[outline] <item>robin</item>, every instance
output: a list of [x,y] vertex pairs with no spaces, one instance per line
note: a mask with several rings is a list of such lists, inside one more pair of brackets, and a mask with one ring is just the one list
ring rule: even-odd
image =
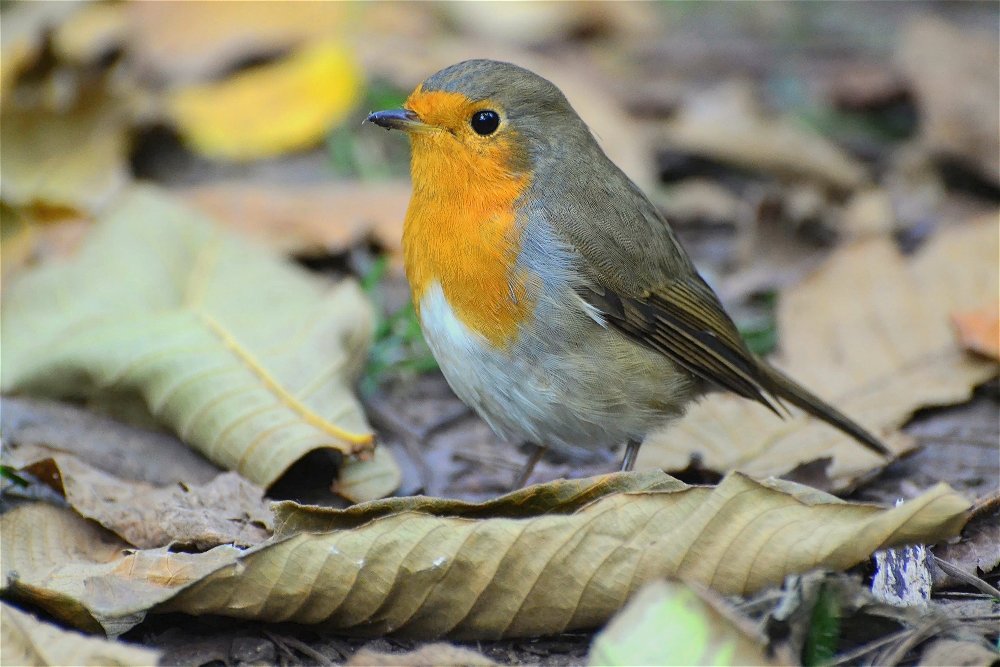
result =
[[[410,137],[412,192],[403,230],[404,266],[425,338],[454,392],[504,438],[568,452],[627,444],[621,470],[631,470],[644,435],[681,416],[689,403],[712,388],[722,388],[765,405],[780,416],[778,407],[783,399],[848,434],[869,449],[888,456],[888,449],[862,427],[750,352],[714,292],[702,278],[666,221],[639,188],[608,158],[560,90],[548,80],[511,63],[469,59],[435,73],[416,88],[401,109],[374,112],[366,120],[385,128],[403,131]],[[524,483],[537,456],[521,476]]]

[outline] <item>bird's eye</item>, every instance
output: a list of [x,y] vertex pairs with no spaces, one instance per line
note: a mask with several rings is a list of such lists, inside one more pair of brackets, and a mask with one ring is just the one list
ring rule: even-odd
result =
[[498,113],[492,110],[482,110],[473,114],[471,121],[471,126],[476,133],[483,136],[489,135],[495,132],[500,122],[500,118]]

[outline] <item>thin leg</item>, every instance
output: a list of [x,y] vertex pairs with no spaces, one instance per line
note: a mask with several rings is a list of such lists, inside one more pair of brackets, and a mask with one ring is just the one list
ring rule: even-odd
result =
[[626,448],[621,467],[621,471],[624,472],[630,471],[633,469],[642,441],[630,440],[627,443]]
[[547,448],[544,446],[533,443],[526,443],[531,445],[534,449],[512,486],[512,490],[516,490],[522,488],[526,483],[530,477],[534,469]]

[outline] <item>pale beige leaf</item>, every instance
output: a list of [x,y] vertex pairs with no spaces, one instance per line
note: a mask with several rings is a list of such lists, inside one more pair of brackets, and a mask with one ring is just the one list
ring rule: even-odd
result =
[[74,456],[41,446],[20,447],[5,462],[46,482],[65,497],[70,506],[83,516],[95,521],[138,548],[154,548],[178,543],[201,551],[222,544],[247,546],[263,542],[270,534],[271,517],[263,498],[264,490],[232,472],[222,473],[206,484],[180,483],[162,487],[114,476],[87,464]]
[[410,195],[409,183],[352,183],[328,182],[316,185],[283,185],[259,183],[223,182],[205,185],[180,192],[180,196],[228,226],[284,252],[300,254],[340,253],[371,236],[382,246],[397,254],[401,252],[402,225]]
[[67,665],[84,665],[98,667],[127,667],[157,664],[159,652],[151,649],[84,635],[77,632],[64,630],[54,625],[44,622],[5,603],[0,602],[0,665],[7,667],[30,665],[41,667],[61,667]]
[[[38,505],[19,508],[2,517],[4,571],[17,573],[16,581],[7,580],[11,592],[83,626],[98,622],[113,632],[128,628],[146,609],[309,624],[364,635],[396,634],[424,637],[494,638],[538,635],[599,626],[646,582],[675,575],[735,595],[780,582],[787,574],[816,568],[847,568],[867,558],[874,550],[896,544],[938,541],[958,533],[970,504],[942,484],[893,510],[848,503],[790,482],[763,484],[734,473],[715,488],[686,486],[664,475],[627,473],[608,475],[570,485],[540,485],[492,502],[490,508],[430,499],[392,499],[326,515],[328,530],[323,530],[323,516],[309,509],[309,530],[244,551],[222,546],[202,554],[171,554],[160,550],[132,551],[68,511]],[[286,518],[296,510],[285,507]]]
[[782,664],[766,655],[764,638],[754,628],[749,619],[741,616],[719,596],[711,592],[680,582],[657,581],[646,584],[594,639],[587,661],[594,666],[671,665],[753,665]]
[[353,280],[332,286],[217,228],[210,221],[152,187],[133,188],[95,228],[87,243],[69,263],[42,267],[23,275],[9,289],[2,304],[3,390],[57,396],[88,396],[99,390],[142,395],[149,412],[216,463],[266,488],[304,454],[323,447],[354,455],[372,450],[373,436],[351,387],[365,360],[372,329],[370,305]]
[[981,31],[971,30],[931,16],[921,16],[910,21],[902,31],[896,59],[914,91],[921,119],[920,130],[922,141],[935,152],[965,162],[995,184],[1000,183],[1000,124],[998,120],[998,100],[1000,96],[1000,79],[997,74],[1000,63],[997,46],[996,31],[984,25]]
[[668,147],[710,158],[742,168],[768,171],[779,175],[810,178],[840,189],[853,189],[863,184],[868,178],[864,166],[825,138],[790,119],[767,117],[754,98],[750,86],[744,83],[728,83],[701,93],[686,104],[678,115],[664,128],[663,141]]
[[[948,315],[955,310],[998,301],[998,224],[995,216],[942,232],[911,260],[904,259],[888,239],[872,238],[839,250],[813,277],[782,295],[777,316],[783,355],[779,364],[795,378],[883,438],[899,453],[910,445],[895,432],[920,407],[957,403],[968,398],[973,387],[997,373],[997,364],[967,355],[956,342]],[[832,488],[843,488],[885,462],[836,430],[795,410],[793,417],[782,420],[760,406],[737,397],[718,394],[703,399],[677,424],[651,435],[639,454],[638,468],[684,469],[692,452],[699,452],[704,466],[717,470],[740,470],[759,477],[783,475],[799,465],[827,457],[833,460],[826,472]]]

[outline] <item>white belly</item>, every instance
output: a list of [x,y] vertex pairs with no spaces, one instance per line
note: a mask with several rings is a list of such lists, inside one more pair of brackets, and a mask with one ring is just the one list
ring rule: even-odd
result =
[[554,448],[568,454],[592,452],[625,442],[628,438],[641,438],[652,428],[678,415],[677,411],[665,410],[660,400],[671,391],[680,376],[666,359],[601,326],[579,306],[574,312],[576,326],[557,329],[536,326],[522,332],[508,350],[498,350],[457,318],[438,283],[433,283],[420,302],[421,322],[425,337],[454,393],[479,413],[501,437],[514,441],[527,441]]

